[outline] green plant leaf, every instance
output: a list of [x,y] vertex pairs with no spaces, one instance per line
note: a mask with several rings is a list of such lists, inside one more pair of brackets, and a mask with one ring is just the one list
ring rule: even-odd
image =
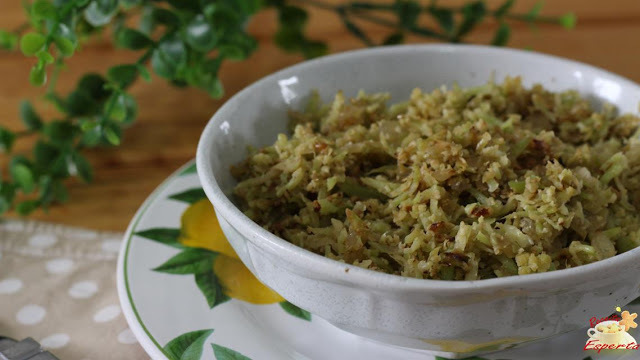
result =
[[120,127],[114,124],[109,123],[104,126],[103,131],[103,135],[106,140],[107,140],[108,144],[110,144],[114,146],[117,146],[121,144],[122,131]]
[[463,18],[456,32],[455,38],[454,40],[458,41],[464,36],[472,30],[475,25],[482,21],[486,13],[486,7],[483,1],[475,1],[468,3],[463,6],[462,11]]
[[195,82],[193,84],[204,90],[213,98],[218,98],[222,97],[224,93],[224,89],[222,83],[215,74],[210,73],[200,74],[191,74],[195,77]]
[[129,8],[130,8],[141,5],[143,2],[143,0],[120,0],[121,4],[126,7]]
[[526,18],[530,21],[535,21],[536,19],[539,15],[544,5],[544,1],[540,0],[541,1],[536,2],[529,12],[526,14]]
[[47,51],[43,48],[36,53],[36,56],[42,63],[47,64],[52,64],[55,60],[55,58]]
[[7,50],[13,50],[16,46],[19,40],[18,36],[15,34],[4,30],[0,30],[0,48]]
[[343,17],[342,19],[345,26],[348,31],[357,38],[361,40],[366,46],[373,46],[373,42],[371,40],[366,34],[366,33],[359,28],[356,24],[350,21],[347,17]]
[[401,25],[405,28],[411,28],[415,27],[418,17],[421,11],[420,5],[417,1],[409,0],[396,0],[393,5],[393,9],[396,14]]
[[213,49],[217,43],[218,37],[216,32],[211,23],[208,22],[204,15],[196,15],[187,26],[185,30],[186,34],[186,40],[189,45],[198,51],[207,52]]
[[209,307],[212,308],[231,299],[228,296],[224,294],[222,286],[219,282],[217,277],[211,268],[209,271],[194,274],[196,284],[201,292],[204,296],[206,300]]
[[83,134],[81,140],[82,144],[92,147],[97,145],[101,142],[102,138],[102,132],[99,126],[94,126],[90,128],[83,129]]
[[454,14],[452,10],[445,8],[433,7],[429,7],[428,11],[431,15],[436,21],[443,30],[448,34],[452,33],[454,29]]
[[52,184],[52,189],[53,199],[58,202],[63,203],[67,202],[69,198],[69,195],[67,190],[63,183],[59,181],[54,181]]
[[42,129],[43,133],[53,144],[65,146],[71,144],[74,138],[80,131],[78,127],[69,122],[61,120],[56,120],[45,123]]
[[245,356],[238,352],[229,348],[219,345],[211,343],[216,360],[251,360],[249,357]]
[[180,236],[180,230],[173,228],[153,228],[147,230],[136,232],[135,235],[163,244],[182,249],[184,246],[180,244],[178,240]]
[[295,305],[287,301],[284,301],[279,303],[283,310],[292,315],[299,318],[307,321],[311,321],[311,314],[307,311],[298,307]]
[[75,50],[77,46],[77,39],[75,33],[72,32],[67,25],[61,23],[56,26],[55,32],[54,30],[53,34],[54,38],[54,42],[63,56],[71,56]]
[[56,10],[54,6],[50,1],[46,0],[35,0],[31,6],[31,14],[36,17],[46,19],[56,19]]
[[325,55],[328,53],[328,47],[325,43],[318,41],[306,41],[302,46],[302,51],[303,55],[307,58],[313,58]]
[[[125,93],[117,93],[110,98],[105,105],[105,112],[108,108],[111,113],[104,115],[107,117],[114,120],[119,123],[124,124],[130,124],[134,121],[137,114],[137,105],[133,97]],[[118,136],[118,142],[119,140],[119,135]]]
[[117,10],[119,2],[119,0],[92,0],[93,2],[97,4],[100,10],[105,13],[113,12]]
[[144,65],[140,64],[136,64],[138,73],[145,81],[149,82],[153,79],[151,79],[151,75],[147,68]]
[[382,44],[383,45],[395,45],[400,44],[404,42],[404,37],[403,33],[399,32],[398,33],[394,33],[385,38],[385,39]]
[[507,14],[516,1],[514,0],[506,0],[494,13],[495,18],[500,18]]
[[199,330],[183,334],[173,339],[164,346],[163,349],[167,354],[170,360],[200,360],[205,340],[213,333],[214,329],[207,329],[205,330]]
[[248,55],[246,51],[240,46],[233,44],[223,44],[218,47],[220,53],[223,57],[228,59],[237,61],[244,60]]
[[117,93],[110,98],[105,105],[105,111],[110,111],[108,114],[105,112],[105,116],[118,122],[123,122],[127,115],[127,111],[125,105],[124,106],[123,94]]
[[505,23],[501,23],[496,31],[496,32],[492,41],[491,44],[495,46],[504,46],[508,42],[510,35],[510,30],[509,26]]
[[53,40],[62,55],[67,57],[72,56],[75,50],[75,46],[72,41],[66,38],[59,36],[54,36]]
[[10,171],[12,178],[20,188],[23,193],[30,193],[34,190],[35,184],[34,179],[34,175],[32,171],[25,163],[19,162],[13,162],[10,167]]
[[192,204],[198,201],[206,198],[206,194],[202,188],[194,188],[169,196],[170,199],[185,202],[189,204]]
[[10,209],[14,199],[16,191],[16,186],[11,183],[3,181],[4,182],[0,182],[0,214],[4,213]]
[[21,202],[16,205],[16,210],[20,216],[26,216],[33,212],[40,204],[40,200],[26,200]]
[[90,24],[95,27],[99,27],[108,24],[111,20],[115,14],[117,9],[117,0],[94,0],[85,8],[84,13],[84,17],[86,21]]
[[178,69],[186,65],[187,56],[184,44],[177,35],[164,39],[153,53],[151,60],[151,64],[154,71],[161,76],[170,79],[174,78]]
[[305,25],[308,19],[308,15],[306,11],[302,8],[294,6],[285,6],[279,10],[279,18],[282,24],[292,28],[298,29],[302,29]]
[[0,152],[2,152],[9,153],[11,150],[13,146],[16,137],[15,133],[11,131],[0,125]]
[[65,102],[65,110],[72,116],[80,116],[93,115],[98,113],[99,109],[99,103],[86,91],[77,90],[70,93],[67,98]]
[[37,86],[42,86],[46,81],[46,70],[43,63],[42,62],[38,62],[37,64],[32,67],[29,76],[29,80],[32,85]]
[[122,28],[116,32],[115,40],[117,45],[121,47],[134,50],[138,50],[146,48],[152,45],[153,41],[146,35],[142,32],[134,29],[128,28]]
[[154,8],[152,12],[152,16],[154,21],[161,24],[172,27],[176,26],[180,24],[180,20],[178,16],[174,12],[167,9],[161,8]]
[[23,54],[27,56],[31,56],[35,54],[41,49],[42,49],[45,44],[46,40],[45,36],[39,33],[29,32],[22,36],[20,40],[20,47]]
[[77,85],[77,90],[85,92],[94,100],[99,101],[106,99],[111,93],[111,91],[106,89],[106,82],[105,78],[98,74],[90,73],[83,76],[79,81]]
[[111,67],[107,72],[107,78],[110,82],[114,83],[119,87],[124,89],[131,85],[136,79],[139,73],[138,69],[138,65],[134,64],[124,64]]
[[29,130],[36,131],[42,128],[42,119],[38,116],[30,102],[25,100],[20,103],[19,113],[21,119],[25,127]]
[[200,9],[200,5],[198,0],[167,0],[168,3],[172,6],[178,9],[188,10],[193,11],[197,11]]
[[71,159],[76,168],[78,174],[81,179],[87,183],[92,182],[93,178],[93,170],[90,164],[86,158],[78,152],[73,152],[71,158]]
[[36,167],[43,170],[51,169],[54,162],[60,155],[58,148],[42,140],[38,140],[35,145],[33,151],[34,159]]
[[101,110],[101,102],[108,98],[111,93],[111,90],[106,89],[107,82],[101,75],[90,73],[82,77],[76,86],[76,90],[70,93],[65,102],[65,110],[72,116],[85,116],[98,114]]
[[217,254],[207,250],[196,248],[187,248],[171,258],[161,265],[153,269],[153,271],[175,274],[195,274],[207,272],[212,269],[213,260]]
[[559,24],[565,28],[566,29],[572,29],[576,26],[577,22],[577,19],[574,13],[568,13],[563,15],[562,15],[559,20]]

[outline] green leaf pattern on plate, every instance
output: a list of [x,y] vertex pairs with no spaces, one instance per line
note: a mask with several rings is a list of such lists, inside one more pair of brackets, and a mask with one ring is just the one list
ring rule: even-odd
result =
[[196,163],[194,162],[185,168],[180,172],[178,176],[183,176],[197,173]]
[[224,294],[223,289],[218,280],[215,274],[211,268],[205,272],[194,274],[196,283],[198,287],[202,293],[205,297],[210,308],[212,308],[229,300],[231,298]]
[[[214,265],[217,257],[225,255],[207,249],[186,246],[181,243],[182,230],[174,228],[162,228],[158,227],[136,232],[135,235],[166,245],[180,249],[181,251],[152,270],[158,272],[176,275],[193,275],[196,284],[206,300],[209,307],[213,308],[231,299],[227,294],[223,284],[214,271]],[[169,196],[169,199],[183,202],[191,205],[206,198],[203,188],[199,187],[186,190]],[[307,311],[300,308],[284,300],[278,304],[286,313],[306,321],[311,321],[311,314]],[[187,167],[179,173],[179,176],[196,173],[195,163]]]
[[171,258],[161,265],[153,269],[155,271],[173,274],[197,274],[206,272],[212,269],[213,262],[217,254],[213,252],[201,249],[193,248],[188,248]]
[[238,352],[226,347],[219,345],[211,343],[216,360],[252,360],[248,357],[243,355]]
[[171,228],[154,228],[134,233],[139,236],[167,245],[179,248],[183,248],[183,246],[179,243],[178,239],[180,234],[180,230]]
[[307,311],[287,301],[284,301],[280,303],[280,305],[284,311],[285,310],[288,313],[294,316],[307,321],[311,321],[311,314]]
[[186,191],[172,195],[168,198],[175,200],[184,202],[190,204],[192,204],[200,200],[205,198],[206,196],[203,189],[199,188],[187,190]]
[[214,329],[208,329],[204,330],[199,330],[183,334],[175,338],[166,344],[163,349],[170,360],[199,360],[201,357],[205,340],[213,333]]

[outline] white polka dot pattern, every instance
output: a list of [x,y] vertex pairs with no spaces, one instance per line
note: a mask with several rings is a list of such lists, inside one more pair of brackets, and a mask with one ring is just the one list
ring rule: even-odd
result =
[[119,333],[118,336],[118,342],[122,343],[123,344],[132,344],[137,343],[137,340],[131,330],[127,328]]
[[70,296],[77,299],[86,299],[92,297],[98,291],[98,287],[96,283],[92,281],[82,281],[80,282],[74,283],[68,291]]
[[5,279],[1,281],[0,282],[0,294],[12,294],[17,292],[23,287],[23,283],[20,279],[12,278],[8,278],[10,279]]
[[30,336],[60,359],[96,360],[100,358],[136,360],[148,360],[149,358],[130,331],[125,331],[128,327],[118,302],[116,270],[118,252],[122,243],[122,235],[114,232],[98,232],[27,220],[0,220],[0,335],[8,335],[21,338]]
[[110,321],[114,319],[119,315],[121,311],[119,305],[109,305],[96,312],[93,318],[94,322],[98,323],[102,323]]
[[46,349],[57,349],[65,346],[69,343],[70,339],[70,335],[63,333],[56,333],[45,338],[40,341],[41,346]]
[[16,315],[16,320],[20,323],[26,325],[33,325],[38,323],[42,321],[46,314],[46,310],[42,307],[38,305],[31,304],[25,306],[20,309]]
[[51,260],[45,264],[47,271],[51,274],[62,274],[70,272],[73,268],[74,264],[71,259],[63,258]]
[[56,236],[52,234],[35,234],[29,238],[28,244],[33,247],[42,248],[48,248],[54,245],[57,241],[58,240]]
[[119,251],[122,241],[121,239],[110,239],[105,241],[104,240],[101,247],[103,251],[112,253],[116,253],[119,252]]

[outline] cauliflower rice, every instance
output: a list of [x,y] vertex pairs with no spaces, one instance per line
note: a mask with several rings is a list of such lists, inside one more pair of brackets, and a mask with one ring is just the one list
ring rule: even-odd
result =
[[617,114],[614,106],[606,105],[598,111],[575,91],[551,93],[538,84],[527,90],[522,86],[520,78],[506,78],[502,84],[489,83],[475,88],[439,88],[427,94],[416,88],[407,102],[387,107],[388,93],[360,94],[348,100],[339,92],[327,107],[314,95],[305,112],[291,112],[292,136],[280,134],[272,146],[252,151],[246,160],[231,170],[239,182],[233,191],[243,212],[264,228],[298,246],[333,259],[373,270],[416,278],[452,280],[472,280],[544,272],[591,263],[630,250],[640,244],[640,141],[638,128],[640,117]]

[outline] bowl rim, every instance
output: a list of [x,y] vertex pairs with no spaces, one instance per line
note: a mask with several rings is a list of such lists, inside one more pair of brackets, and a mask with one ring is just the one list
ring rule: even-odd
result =
[[[209,159],[213,135],[224,120],[230,117],[230,110],[263,84],[304,71],[308,68],[339,62],[347,58],[369,57],[393,52],[397,56],[398,52],[423,54],[436,53],[467,54],[488,53],[493,56],[508,55],[522,56],[553,63],[561,63],[580,68],[580,70],[595,73],[618,83],[624,88],[636,88],[640,93],[640,85],[619,75],[595,66],[557,56],[530,51],[481,45],[453,44],[420,44],[416,45],[398,45],[348,51],[298,63],[263,77],[241,90],[225,102],[210,119],[202,132],[197,148],[196,162],[198,175],[207,196],[213,204],[217,214],[223,218],[244,237],[258,247],[276,254],[287,262],[301,266],[327,280],[387,291],[442,291],[448,293],[457,293],[470,290],[520,289],[530,286],[539,286],[545,288],[556,288],[565,284],[573,284],[577,281],[591,278],[593,274],[618,269],[622,266],[640,261],[640,247],[612,257],[592,263],[571,268],[547,272],[477,280],[449,280],[419,279],[384,273],[362,268],[330,259],[295,245],[271,233],[254,222],[238,209],[224,193],[218,184]],[[238,231],[238,227],[242,227],[244,232]]]

